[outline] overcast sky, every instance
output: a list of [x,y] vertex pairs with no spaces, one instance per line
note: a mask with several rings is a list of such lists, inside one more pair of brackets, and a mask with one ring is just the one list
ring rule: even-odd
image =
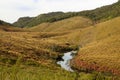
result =
[[92,9],[105,5],[111,4],[118,1],[119,0],[0,0],[0,19],[8,22],[12,23],[18,19],[19,17],[28,16],[36,16],[42,13],[52,12],[61,11],[65,12],[74,11],[79,11]]

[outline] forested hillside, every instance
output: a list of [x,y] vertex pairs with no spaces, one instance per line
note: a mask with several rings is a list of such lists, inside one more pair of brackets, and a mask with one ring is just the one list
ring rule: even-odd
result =
[[118,2],[111,5],[104,6],[96,9],[95,10],[91,10],[79,12],[70,12],[66,13],[60,12],[53,12],[45,14],[41,14],[35,17],[29,18],[31,17],[25,17],[21,18],[16,22],[13,24],[14,26],[21,27],[30,27],[38,25],[45,22],[53,22],[61,20],[72,17],[77,16],[82,16],[87,17],[91,19],[95,22],[99,22],[108,20],[118,16],[120,16],[120,1],[118,1]]

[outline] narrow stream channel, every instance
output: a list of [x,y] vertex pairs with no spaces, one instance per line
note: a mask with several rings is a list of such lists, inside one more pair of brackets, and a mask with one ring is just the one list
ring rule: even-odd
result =
[[63,60],[57,62],[57,64],[58,64],[64,69],[68,71],[74,72],[75,71],[71,68],[70,64],[70,60],[75,56],[73,55],[77,53],[77,51],[72,51],[70,52],[64,53],[64,56],[62,58]]

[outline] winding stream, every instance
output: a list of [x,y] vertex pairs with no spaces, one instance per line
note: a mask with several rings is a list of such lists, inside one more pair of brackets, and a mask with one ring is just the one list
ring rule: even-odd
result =
[[64,53],[64,56],[62,58],[63,60],[57,62],[57,64],[58,64],[64,69],[68,71],[74,72],[75,71],[71,68],[70,64],[70,60],[75,56],[73,55],[77,53],[77,51],[72,51],[70,52]]

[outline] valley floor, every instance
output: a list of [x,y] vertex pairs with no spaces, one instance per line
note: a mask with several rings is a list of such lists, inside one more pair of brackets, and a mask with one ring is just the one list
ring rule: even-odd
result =
[[[120,17],[114,19],[87,27],[82,28],[77,27],[76,29],[68,31],[54,32],[50,31],[48,32],[29,31],[20,32],[22,31],[12,32],[0,31],[0,66],[1,64],[0,71],[0,76],[1,80],[7,80],[10,76],[11,80],[39,80],[37,79],[46,80],[119,80],[116,76],[120,77],[120,37],[120,26],[119,28],[120,22]],[[62,56],[64,52],[70,51],[72,50],[79,50],[79,52],[76,56],[71,62],[72,67],[78,71],[80,71],[80,74],[79,72],[73,73],[62,70],[57,64],[56,66],[56,60]]]

